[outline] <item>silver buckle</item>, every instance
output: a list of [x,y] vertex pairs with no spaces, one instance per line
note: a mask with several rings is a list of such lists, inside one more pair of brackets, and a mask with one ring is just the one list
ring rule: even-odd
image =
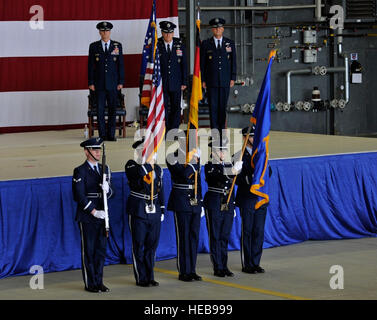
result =
[[145,209],[146,213],[151,214],[156,213],[156,208],[154,204],[147,204],[145,207]]

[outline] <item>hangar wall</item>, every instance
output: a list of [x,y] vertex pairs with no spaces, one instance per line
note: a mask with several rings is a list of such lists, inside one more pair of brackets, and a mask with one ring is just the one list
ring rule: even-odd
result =
[[[246,104],[251,105],[255,103],[266,68],[266,61],[269,51],[273,48],[277,50],[278,55],[271,74],[272,130],[310,133],[361,136],[377,135],[377,69],[376,0],[342,0],[336,1],[290,0],[200,0],[202,25],[201,36],[202,40],[212,35],[208,22],[213,17],[223,17],[226,21],[225,36],[235,40],[237,51],[238,84],[230,90],[229,106],[241,107],[241,111],[228,113],[228,126],[241,127],[249,123],[250,113],[241,112],[249,109]],[[193,29],[186,24],[188,10],[196,1],[178,0],[180,32],[190,48],[189,36]],[[340,28],[330,29],[330,19],[335,16],[329,12],[332,5],[341,5],[345,15],[343,34],[340,38]],[[279,111],[288,100],[287,93],[287,71],[303,69],[310,70],[304,74],[292,74],[290,78],[291,82],[291,105],[285,105],[286,111]],[[296,102],[311,102],[313,87],[318,87],[322,102],[319,106],[306,104],[310,111],[298,110],[303,105]],[[352,83],[351,70],[357,71],[352,64],[354,58],[357,53],[357,60],[362,66],[361,83]],[[345,64],[348,57],[349,69],[349,102],[344,105],[346,99]],[[276,6],[310,6],[310,8],[300,8],[275,10]],[[321,5],[321,17],[315,8],[319,1]],[[340,53],[338,44],[338,39],[343,39]],[[310,31],[314,31],[314,38],[310,39]],[[325,67],[321,74],[319,67]],[[234,11],[234,7],[244,7]],[[220,7],[233,7],[226,9]]]

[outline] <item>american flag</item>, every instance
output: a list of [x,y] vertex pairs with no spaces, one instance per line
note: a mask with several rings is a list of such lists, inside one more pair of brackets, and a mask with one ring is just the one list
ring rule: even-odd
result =
[[150,106],[151,96],[152,83],[152,79],[157,43],[157,37],[156,14],[156,2],[157,1],[153,0],[152,10],[144,43],[142,56],[142,60],[140,74],[141,77],[144,77],[143,82],[141,93],[141,104],[148,107]]
[[[150,102],[145,136],[146,138],[144,144],[142,155],[144,162],[150,161],[154,154],[157,153],[157,150],[163,140],[165,132],[165,115],[163,93],[161,75],[160,63],[158,47],[155,45],[154,57],[154,61],[148,61],[146,69],[148,71],[148,65],[152,66],[153,70],[152,81],[150,90],[146,91],[149,86],[145,85],[145,96],[150,96]],[[157,34],[155,33],[154,41],[149,42],[157,44]],[[153,10],[155,10],[155,0],[154,2]],[[143,87],[143,93],[144,91],[144,85]],[[148,31],[147,36],[148,38]]]

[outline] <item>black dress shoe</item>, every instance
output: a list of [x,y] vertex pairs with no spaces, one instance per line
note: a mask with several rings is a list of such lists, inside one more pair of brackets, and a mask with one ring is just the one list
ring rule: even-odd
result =
[[118,140],[114,137],[110,137],[106,140],[109,141],[116,141]]
[[192,281],[192,279],[190,275],[186,274],[180,274],[178,279],[182,281],[188,282]]
[[234,273],[232,272],[227,268],[223,270],[223,271],[225,275],[225,276],[232,277],[234,276]]
[[103,284],[99,285],[101,286],[98,286],[99,291],[104,292],[108,292],[111,290]]
[[195,280],[196,281],[202,281],[202,277],[198,275],[195,273],[191,273],[190,275],[191,279]]
[[242,267],[242,272],[248,273],[251,274],[255,274],[258,272],[254,269],[256,268],[250,267],[244,267],[243,269]]
[[214,273],[215,276],[220,277],[225,277],[225,272],[222,270],[215,270]]
[[94,293],[98,293],[99,291],[97,288],[93,287],[85,287],[85,289],[86,291]]
[[159,286],[159,283],[156,281],[155,280],[151,280],[150,283],[151,286]]
[[148,282],[144,282],[140,281],[142,282],[137,282],[136,285],[138,286],[145,287],[149,287],[150,285],[150,283]]
[[258,266],[256,266],[255,269],[257,273],[265,273],[265,271],[262,267]]

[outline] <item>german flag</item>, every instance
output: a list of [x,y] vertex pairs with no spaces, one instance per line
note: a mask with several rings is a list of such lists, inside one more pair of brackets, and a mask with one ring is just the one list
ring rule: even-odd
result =
[[[186,141],[186,162],[188,162],[189,152],[189,145],[190,129],[195,130],[195,145],[192,147],[196,148],[198,141],[197,135],[198,129],[198,109],[199,101],[203,99],[202,92],[201,74],[200,67],[200,48],[201,44],[200,37],[200,24],[199,11],[198,13],[198,18],[196,21],[196,46],[194,64],[194,70],[192,84],[192,88],[190,102],[190,107]],[[192,146],[192,142],[190,146]]]

